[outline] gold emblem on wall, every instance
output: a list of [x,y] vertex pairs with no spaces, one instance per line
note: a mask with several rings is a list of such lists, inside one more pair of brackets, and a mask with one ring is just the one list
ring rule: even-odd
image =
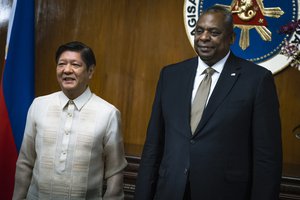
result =
[[271,41],[272,37],[272,33],[267,27],[267,21],[264,16],[275,18],[278,18],[285,13],[278,7],[265,8],[263,4],[263,0],[234,0],[231,6],[224,5],[218,4],[225,7],[231,11],[233,16],[235,26],[241,29],[241,34],[239,42],[239,46],[244,50],[249,47],[250,43],[249,30],[254,27],[264,41]]

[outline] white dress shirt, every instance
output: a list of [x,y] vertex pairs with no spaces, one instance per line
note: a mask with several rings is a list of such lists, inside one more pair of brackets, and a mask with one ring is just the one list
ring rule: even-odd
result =
[[[127,164],[124,154],[123,142],[120,125],[120,113],[115,107],[94,94],[93,95],[88,87],[85,92],[77,98],[71,101],[65,96],[63,92],[57,92],[49,95],[36,98],[30,107],[28,113],[24,137],[17,164],[15,182],[14,199],[70,199],[74,200],[85,199],[102,199],[102,195],[103,180],[114,176],[120,174]],[[118,178],[121,182],[115,181],[107,181],[114,186],[108,185],[109,190],[104,194],[109,199],[123,199],[124,196],[122,188],[122,179]],[[109,192],[116,192],[112,188],[116,189],[120,192],[113,197]]]
[[[191,103],[192,103],[194,99],[199,86],[201,82],[205,76],[205,74],[202,74],[206,68],[211,67],[209,66],[201,60],[201,59],[198,55],[198,65],[194,81],[194,85],[193,87]],[[206,104],[207,104],[212,93],[215,87],[221,73],[224,67],[224,65],[226,61],[229,56],[230,52],[228,52],[226,56],[222,59],[216,63],[212,66],[211,66],[215,71],[213,75],[212,76],[212,81],[210,90],[209,95],[207,99]]]

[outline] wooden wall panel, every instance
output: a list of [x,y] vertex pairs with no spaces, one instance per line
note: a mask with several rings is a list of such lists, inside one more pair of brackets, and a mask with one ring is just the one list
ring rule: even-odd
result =
[[[120,0],[116,1],[108,0],[36,0],[36,96],[42,95],[59,90],[56,80],[54,56],[56,49],[60,44],[74,40],[78,40],[86,43],[94,49],[97,59],[96,71],[91,84],[91,88],[95,93],[118,107],[122,114],[124,140],[127,154],[139,156],[144,142],[148,120],[150,115],[156,85],[160,70],[163,66],[189,58],[195,55],[186,36],[183,23],[183,0]],[[293,68],[287,68],[275,75],[276,83],[281,105],[282,131],[284,160],[284,174],[292,175],[297,174],[300,178],[300,140],[296,138],[293,129],[300,125],[300,72]],[[0,60],[3,64],[4,48],[6,36],[7,23],[3,21],[0,25]]]
[[9,0],[5,1],[0,1],[0,15],[1,13],[0,20],[0,77],[2,77],[2,73],[4,61],[5,51],[6,40],[9,16],[12,4],[12,0]]
[[280,101],[280,107],[282,127],[283,152],[284,166],[284,173],[291,176],[296,175],[300,178],[300,138],[297,138],[295,134],[300,134],[300,128],[294,131],[300,124],[300,72],[295,68],[288,67],[275,76],[275,80],[277,87],[279,97]]

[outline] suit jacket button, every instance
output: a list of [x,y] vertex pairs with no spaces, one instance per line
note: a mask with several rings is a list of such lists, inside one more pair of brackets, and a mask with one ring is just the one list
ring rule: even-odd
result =
[[184,174],[187,175],[188,173],[188,169],[186,167],[184,170]]
[[195,140],[191,139],[190,142],[192,144],[196,143],[195,142]]

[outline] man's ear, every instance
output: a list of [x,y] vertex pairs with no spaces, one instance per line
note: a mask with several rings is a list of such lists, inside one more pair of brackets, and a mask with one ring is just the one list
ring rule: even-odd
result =
[[89,79],[91,79],[95,70],[95,65],[91,65],[88,70],[89,75]]
[[233,44],[235,40],[236,36],[235,32],[233,31],[230,37],[230,44]]

